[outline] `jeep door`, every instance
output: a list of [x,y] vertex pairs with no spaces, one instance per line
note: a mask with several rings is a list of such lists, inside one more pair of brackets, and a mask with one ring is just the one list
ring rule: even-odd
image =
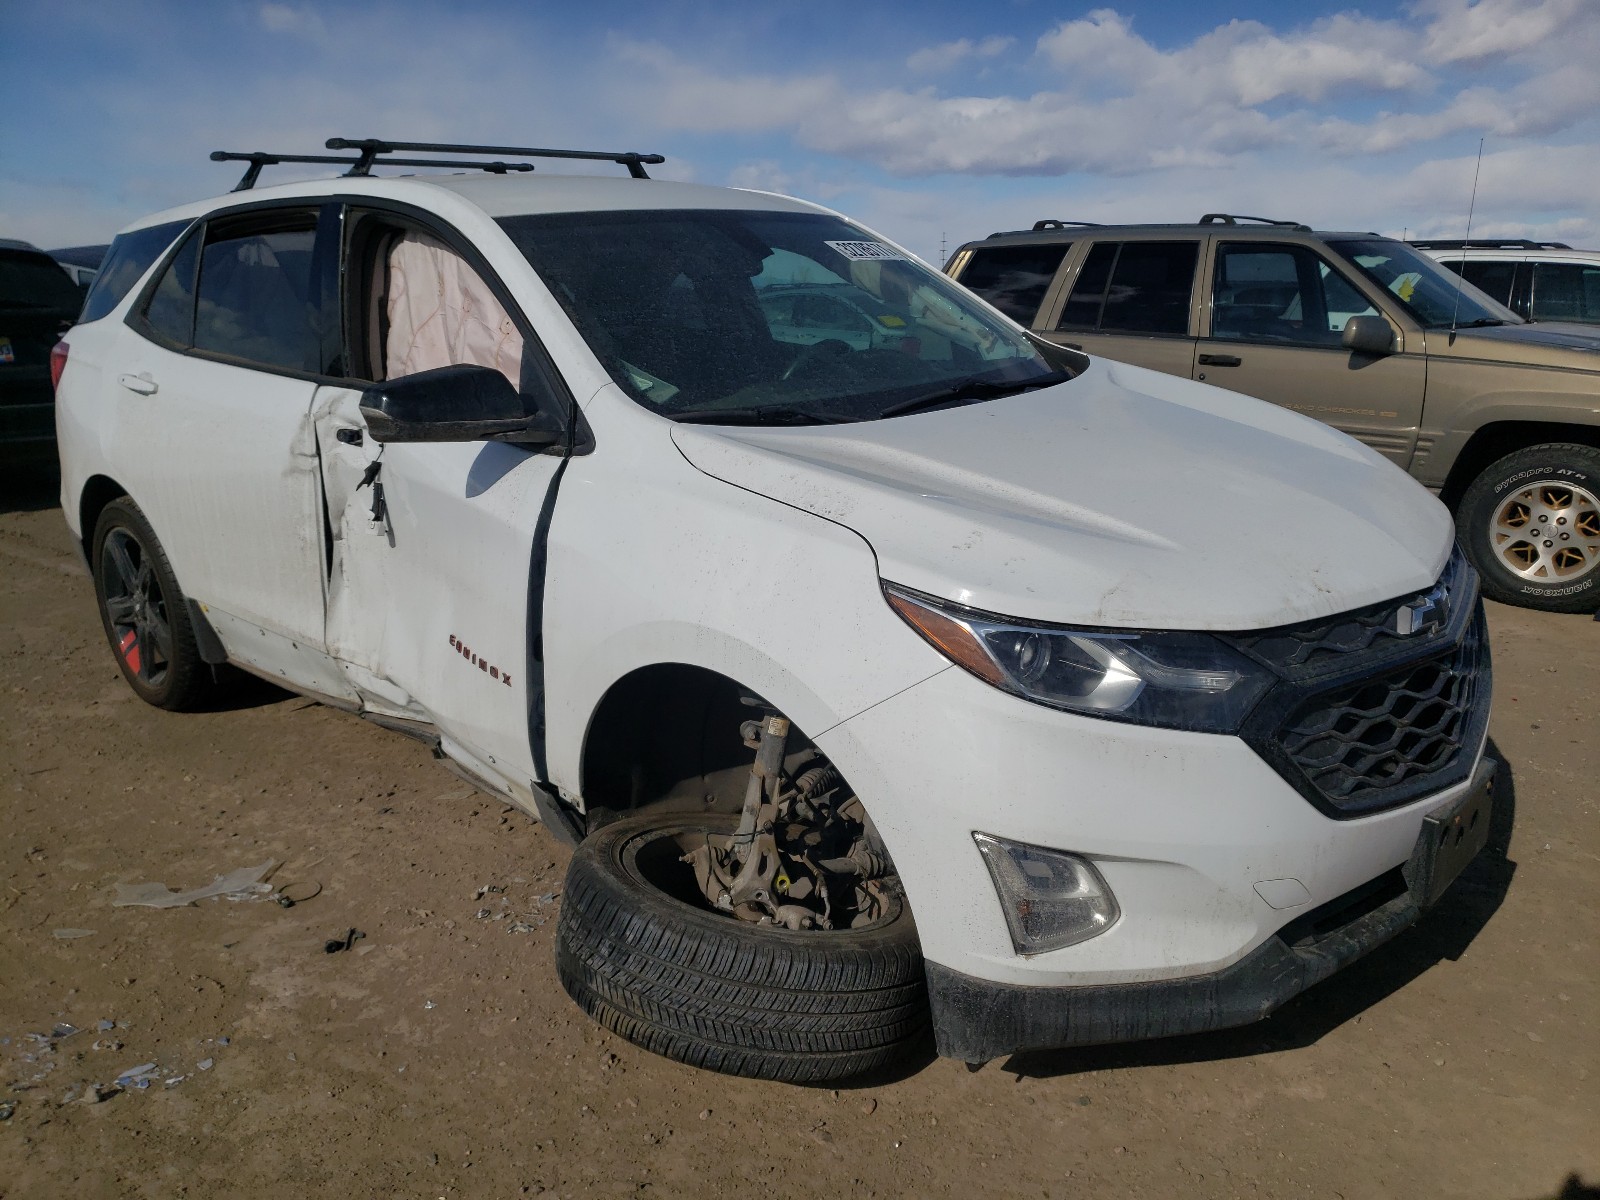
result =
[[1079,244],[1071,285],[1057,313],[1042,313],[1040,333],[1049,340],[1090,353],[1185,377],[1191,374],[1196,344],[1192,313],[1202,242],[1196,238],[1096,240]]
[[1421,418],[1426,378],[1425,355],[1405,353],[1405,330],[1395,327],[1394,353],[1373,356],[1342,347],[1343,326],[1353,316],[1385,316],[1365,290],[1309,245],[1285,242],[1218,240],[1212,256],[1206,323],[1195,357],[1194,378],[1291,408],[1323,421],[1364,442],[1405,469],[1410,462]]
[[364,386],[457,362],[495,367],[527,390],[548,393],[552,372],[505,285],[465,237],[421,214],[352,207],[346,218],[345,308],[349,380],[319,388],[313,409],[328,523],[326,643],[370,713],[437,731],[448,753],[489,781],[524,795],[544,769],[531,732],[540,726],[542,655],[529,602],[541,596],[542,562],[535,562],[535,546],[562,458],[495,441],[374,442],[359,409]]
[[101,434],[105,460],[148,517],[186,594],[205,606],[231,657],[312,691],[342,693],[323,656],[323,569],[321,485],[309,414],[318,378],[327,375],[338,345],[336,292],[337,212],[302,202],[245,206],[198,223],[152,278],[130,312],[118,355],[118,374],[105,382],[115,399]]

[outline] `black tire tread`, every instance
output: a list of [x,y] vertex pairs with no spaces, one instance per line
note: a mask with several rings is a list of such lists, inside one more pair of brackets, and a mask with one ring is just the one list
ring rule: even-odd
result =
[[[619,847],[638,835],[672,823],[673,818],[645,816],[609,824],[578,848],[569,867],[557,933],[557,968],[562,984],[581,1009],[608,1029],[646,1049],[688,1064],[737,1075],[795,1082],[823,1082],[869,1071],[888,1063],[923,1033],[929,1020],[921,958],[908,910],[870,929],[794,933],[760,928],[684,904],[658,891],[619,865]],[[725,817],[698,818],[713,827]]]

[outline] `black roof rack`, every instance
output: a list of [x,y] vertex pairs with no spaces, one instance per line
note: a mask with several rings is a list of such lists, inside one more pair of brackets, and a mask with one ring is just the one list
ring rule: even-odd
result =
[[1198,223],[1202,225],[1218,224],[1236,225],[1242,222],[1251,222],[1269,226],[1290,228],[1299,231],[1311,232],[1309,226],[1298,222],[1235,214],[1217,213],[1207,213],[1202,216]]
[[1065,220],[1044,219],[1035,222],[1032,227],[1033,231],[1060,230],[1070,227],[1097,228],[1102,227],[1101,223]]
[[287,163],[317,163],[349,166],[346,176],[368,176],[373,166],[438,167],[485,171],[498,174],[533,171],[533,163],[494,161],[489,162],[434,158],[391,158],[395,152],[483,156],[492,155],[609,161],[624,165],[633,178],[649,178],[643,166],[665,163],[664,155],[635,152],[616,152],[409,142],[390,142],[377,139],[351,139],[336,137],[326,140],[326,149],[358,152],[356,157],[215,151],[210,154],[211,161],[240,161],[250,164],[233,191],[253,189],[263,166]]
[[1573,247],[1563,242],[1522,239],[1415,239],[1408,243],[1418,248],[1442,250],[1476,248],[1495,249],[1568,250]]

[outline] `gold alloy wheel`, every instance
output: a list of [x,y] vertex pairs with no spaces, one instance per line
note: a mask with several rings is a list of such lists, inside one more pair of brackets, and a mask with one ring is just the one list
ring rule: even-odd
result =
[[1540,582],[1565,582],[1577,579],[1600,567],[1600,501],[1586,488],[1546,479],[1526,485],[1508,495],[1495,510],[1490,529],[1492,548],[1504,566],[1523,579]]

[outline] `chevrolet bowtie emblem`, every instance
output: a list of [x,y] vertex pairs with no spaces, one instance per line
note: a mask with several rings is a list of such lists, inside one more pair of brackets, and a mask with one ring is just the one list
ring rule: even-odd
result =
[[1395,616],[1395,629],[1398,634],[1405,636],[1438,632],[1447,623],[1449,616],[1449,589],[1442,583],[1431,590],[1399,608]]

